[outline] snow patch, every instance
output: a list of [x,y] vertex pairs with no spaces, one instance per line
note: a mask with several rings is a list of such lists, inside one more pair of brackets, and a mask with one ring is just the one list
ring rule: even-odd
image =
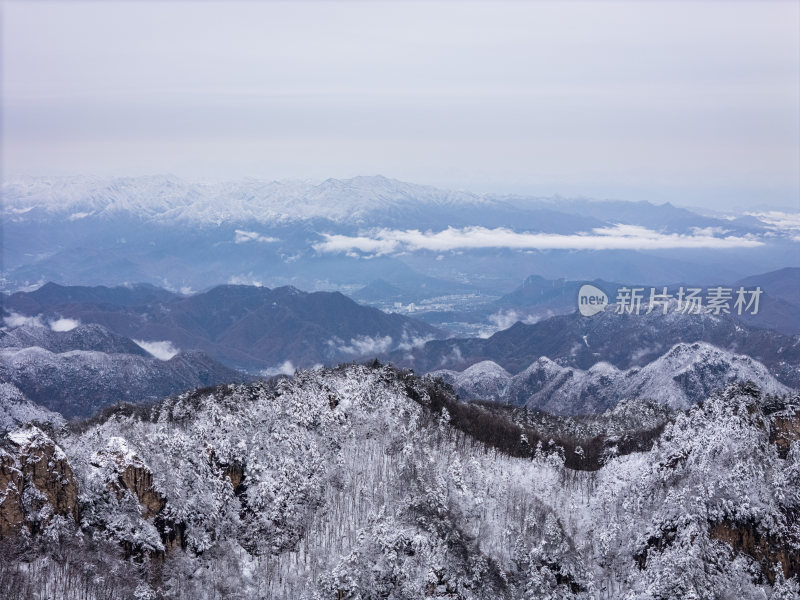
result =
[[66,460],[66,456],[60,447],[53,442],[44,432],[37,427],[30,425],[7,434],[7,439],[17,446],[27,449],[35,449],[50,446],[54,446],[53,458],[56,460]]
[[136,454],[130,447],[126,439],[118,436],[113,436],[108,439],[106,446],[106,451],[113,454],[121,461],[123,466],[128,465],[140,466],[142,463]]

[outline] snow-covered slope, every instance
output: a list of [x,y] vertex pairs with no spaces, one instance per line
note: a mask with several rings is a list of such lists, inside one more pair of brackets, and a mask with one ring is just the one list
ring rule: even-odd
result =
[[[97,324],[77,325],[66,331],[55,331],[50,327],[40,326],[28,324],[10,329],[0,330],[0,348],[4,349],[36,347],[42,348],[55,353],[77,350],[91,351],[115,354],[128,354],[142,356],[150,356],[145,350],[128,338],[118,335]],[[29,317],[29,321],[36,320]],[[61,321],[70,321],[68,318]]]
[[[125,409],[71,431],[56,432],[53,442],[34,429],[17,431],[0,443],[0,475],[47,496],[60,488],[76,489],[81,519],[76,523],[70,503],[53,504],[51,512],[12,493],[2,515],[14,517],[5,527],[40,532],[29,547],[7,549],[0,573],[12,592],[18,589],[60,597],[77,588],[85,598],[171,598],[402,599],[643,598],[796,598],[797,585],[783,578],[800,572],[795,549],[800,539],[796,516],[800,506],[800,443],[791,441],[784,452],[777,446],[777,421],[768,413],[755,387],[734,387],[677,417],[650,450],[607,459],[599,472],[566,469],[563,449],[539,447],[515,458],[498,449],[491,451],[461,430],[460,415],[441,408],[454,400],[432,380],[420,380],[387,368],[351,367],[299,375],[274,385],[232,386],[172,398],[150,410]],[[58,471],[51,477],[26,465],[47,456]],[[483,430],[516,432],[518,448],[525,442],[517,429],[489,419]],[[795,424],[797,399],[780,407],[780,418]]]
[[32,422],[49,424],[53,427],[60,427],[64,422],[64,418],[59,414],[48,410],[28,400],[20,390],[10,383],[0,383],[0,435],[21,425]]
[[750,357],[725,351],[706,343],[699,342],[691,344],[677,344],[660,357],[643,367],[621,370],[606,362],[598,362],[586,371],[562,366],[545,357],[540,358],[523,371],[513,376],[491,361],[481,362],[461,372],[444,370],[431,372],[452,385],[463,397],[523,405],[557,414],[597,414],[611,408],[624,399],[642,397],[657,401],[671,408],[684,409],[732,383],[752,381],[765,393],[776,395],[786,394],[791,391],[773,377],[765,366]]
[[67,417],[86,417],[107,406],[119,402],[155,401],[167,395],[198,387],[227,382],[249,380],[248,376],[228,368],[202,353],[194,351],[177,352],[156,358],[131,339],[118,335],[97,324],[76,325],[67,331],[56,331],[42,325],[42,318],[28,318],[25,325],[0,330],[0,385],[8,384],[34,403]]
[[467,391],[472,398],[487,399],[498,399],[506,396],[512,377],[507,371],[492,361],[482,361],[471,366],[461,372],[449,371],[442,371],[432,372],[433,376],[440,376],[453,385],[459,391]]
[[90,416],[104,407],[120,402],[133,402],[152,401],[177,392],[227,381],[240,381],[248,379],[245,374],[229,369],[200,352],[184,352],[165,361],[150,357],[78,350],[56,353],[35,346],[27,348],[0,350],[0,382],[14,384],[30,399],[50,410],[56,411],[69,418]]

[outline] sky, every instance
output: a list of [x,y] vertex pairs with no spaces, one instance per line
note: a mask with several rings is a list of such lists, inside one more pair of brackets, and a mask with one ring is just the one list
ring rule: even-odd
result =
[[170,174],[201,181],[243,178],[318,180],[377,174],[408,181],[471,191],[646,200],[715,209],[800,209],[800,3],[792,1],[462,2],[99,2],[2,0],[2,176],[81,174],[98,175]]

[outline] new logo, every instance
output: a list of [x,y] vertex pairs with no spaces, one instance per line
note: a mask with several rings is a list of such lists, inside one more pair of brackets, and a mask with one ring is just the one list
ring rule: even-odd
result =
[[608,297],[601,289],[589,284],[585,284],[580,289],[578,293],[578,306],[580,314],[584,316],[591,316],[603,311],[608,304]]

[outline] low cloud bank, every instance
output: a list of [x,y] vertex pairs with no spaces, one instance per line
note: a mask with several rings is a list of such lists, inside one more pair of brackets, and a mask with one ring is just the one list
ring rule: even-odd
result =
[[[381,354],[386,352],[391,348],[393,340],[391,336],[377,336],[373,337],[369,336],[359,336],[350,340],[349,344],[338,345],[338,351],[356,356],[373,355]],[[337,342],[341,343],[340,339],[335,341],[334,346]]]
[[138,345],[154,357],[160,360],[165,361],[169,360],[181,351],[169,341],[154,341],[132,340]]
[[499,311],[489,316],[488,321],[494,325],[496,331],[508,329],[516,323],[520,321],[526,324],[532,324],[538,321],[536,317],[519,312],[513,309],[510,309],[505,311]]
[[291,361],[288,360],[283,363],[279,365],[262,370],[260,374],[263,376],[267,376],[269,377],[279,375],[294,375],[296,369]]
[[46,327],[40,316],[29,317],[12,311],[4,319],[5,326],[9,328],[15,328],[24,326],[39,327]]
[[264,243],[273,243],[279,241],[278,238],[268,236],[264,236],[256,232],[241,230],[236,229],[234,242],[238,244],[254,241]]
[[482,227],[449,228],[439,232],[412,230],[400,230],[382,229],[356,236],[333,234],[323,234],[324,240],[313,245],[316,252],[379,255],[422,250],[437,252],[468,249],[501,248],[528,250],[560,249],[569,250],[636,250],[690,248],[729,248],[762,246],[763,242],[752,236],[725,236],[712,229],[697,229],[691,234],[662,233],[639,226],[619,224],[611,227],[596,228],[590,233],[562,234],[516,232],[506,228],[491,229]]
[[70,331],[74,329],[80,325],[80,321],[75,319],[65,318],[60,318],[50,322],[50,327],[52,331],[59,332],[65,332]]
[[778,211],[769,211],[765,212],[751,212],[746,214],[757,218],[769,228],[778,232],[790,235],[794,241],[800,241],[800,213],[793,213]]

